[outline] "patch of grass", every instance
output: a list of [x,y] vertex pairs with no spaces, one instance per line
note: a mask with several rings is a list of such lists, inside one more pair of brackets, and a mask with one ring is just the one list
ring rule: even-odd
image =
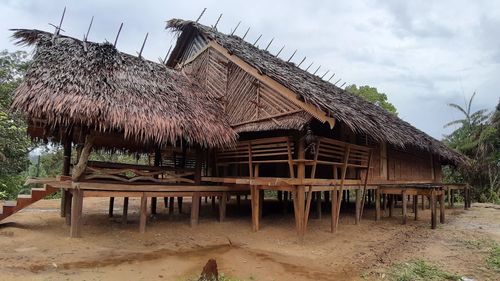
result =
[[490,269],[495,271],[500,272],[500,244],[498,243],[494,243],[489,252],[489,256],[486,258],[486,262],[488,266]]
[[398,281],[436,281],[445,280],[458,281],[462,278],[459,275],[445,271],[439,268],[439,266],[428,263],[422,260],[413,260],[408,262],[400,264],[394,266],[389,275],[391,280]]

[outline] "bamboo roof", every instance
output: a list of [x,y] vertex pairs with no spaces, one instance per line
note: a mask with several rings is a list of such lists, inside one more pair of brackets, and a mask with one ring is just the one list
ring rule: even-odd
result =
[[197,144],[207,147],[218,147],[230,145],[235,142],[236,134],[225,118],[223,108],[218,100],[209,96],[181,72],[141,58],[120,52],[110,43],[85,42],[68,36],[59,36],[53,40],[53,34],[38,30],[16,29],[13,35],[19,45],[35,45],[33,60],[21,85],[15,90],[12,109],[22,112],[31,120],[42,120],[52,127],[84,127],[101,133],[119,133],[124,139],[139,143],[163,146],[181,141],[190,144]]
[[208,41],[213,41],[225,48],[230,54],[238,57],[256,69],[261,74],[269,77],[296,93],[299,99],[316,107],[347,125],[353,132],[367,135],[379,142],[387,142],[398,147],[413,146],[426,150],[440,156],[445,160],[455,163],[462,163],[465,158],[459,153],[449,148],[442,143],[382,108],[342,89],[298,67],[294,63],[285,61],[276,56],[249,43],[235,35],[228,35],[220,32],[213,28],[191,21],[179,19],[172,19],[167,22],[167,28],[181,33],[167,65],[173,66],[179,58],[183,55],[185,43],[194,36],[200,34]]

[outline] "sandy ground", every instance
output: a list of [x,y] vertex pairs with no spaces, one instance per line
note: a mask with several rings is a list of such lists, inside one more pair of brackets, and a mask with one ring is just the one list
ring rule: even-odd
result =
[[430,230],[430,215],[428,210],[419,212],[420,221],[408,220],[408,225],[402,226],[398,216],[375,222],[373,209],[368,208],[361,225],[354,225],[353,209],[343,210],[338,234],[329,233],[329,215],[324,215],[322,220],[311,218],[304,244],[299,244],[296,237],[292,213],[283,216],[275,201],[265,206],[261,230],[257,233],[251,232],[250,209],[247,201],[239,208],[233,202],[228,205],[228,218],[220,224],[209,204],[202,206],[202,216],[199,227],[193,228],[189,226],[189,202],[184,204],[184,213],[169,217],[163,205],[159,204],[159,215],[149,220],[146,234],[138,234],[138,200],[132,199],[129,208],[129,223],[123,226],[120,221],[121,199],[117,199],[115,205],[115,217],[107,218],[107,199],[86,198],[84,204],[84,219],[83,238],[73,239],[68,237],[69,229],[64,223],[64,219],[59,217],[59,200],[43,200],[8,218],[0,224],[0,280],[186,280],[197,276],[209,258],[216,258],[220,273],[245,280],[386,280],[388,271],[393,264],[415,259],[423,259],[440,265],[446,270],[479,280],[500,280],[500,274],[488,270],[485,263],[486,251],[478,242],[488,240],[500,241],[500,207],[475,203],[471,210],[465,211],[459,207],[447,211],[447,223],[434,230]]

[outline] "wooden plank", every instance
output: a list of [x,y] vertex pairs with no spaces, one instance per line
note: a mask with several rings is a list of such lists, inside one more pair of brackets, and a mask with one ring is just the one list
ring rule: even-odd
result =
[[201,200],[200,193],[198,192],[194,192],[192,198],[191,210],[190,219],[190,223],[191,227],[194,227],[198,225],[199,221],[199,217],[200,201]]
[[73,238],[77,238],[81,237],[82,231],[82,227],[83,223],[82,219],[83,201],[83,192],[80,190],[74,190],[72,199],[73,203],[72,202],[73,207],[71,211],[71,216],[70,237]]
[[140,233],[145,233],[146,229],[147,215],[147,196],[143,195],[141,198],[140,213],[140,225],[139,229]]

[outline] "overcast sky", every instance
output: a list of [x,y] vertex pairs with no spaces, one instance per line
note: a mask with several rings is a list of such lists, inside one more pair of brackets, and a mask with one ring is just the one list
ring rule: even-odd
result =
[[348,84],[367,85],[373,86],[386,93],[399,112],[400,117],[422,130],[439,139],[451,130],[442,128],[448,121],[461,117],[459,113],[448,107],[447,103],[454,102],[463,105],[473,92],[477,92],[474,109],[488,108],[492,110],[498,101],[500,84],[500,1],[459,1],[453,0],[431,1],[258,1],[155,1],[143,0],[137,1],[109,0],[104,1],[2,0],[0,4],[0,49],[16,50],[21,48],[11,42],[9,28],[32,28],[53,31],[49,23],[58,24],[64,5],[67,10],[63,25],[65,35],[82,38],[88,27],[91,17],[95,17],[89,40],[101,42],[114,40],[120,23],[124,24],[117,46],[122,51],[134,54],[140,49],[145,34],[149,31],[149,38],[143,53],[144,57],[155,61],[165,55],[170,45],[175,43],[175,37],[164,29],[166,20],[171,18],[196,19],[205,6],[208,10],[199,22],[212,26],[222,12],[223,16],[217,30],[227,33],[241,21],[236,34],[242,36],[247,28],[251,28],[246,40],[253,43],[261,33],[260,46],[264,46],[274,37],[270,50],[274,54],[283,46],[287,45],[280,56],[287,59],[294,50],[298,50],[292,61],[298,62],[306,55],[305,66],[314,61],[313,71],[320,65],[319,75],[329,70]]

